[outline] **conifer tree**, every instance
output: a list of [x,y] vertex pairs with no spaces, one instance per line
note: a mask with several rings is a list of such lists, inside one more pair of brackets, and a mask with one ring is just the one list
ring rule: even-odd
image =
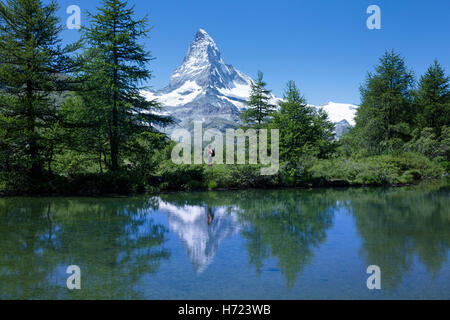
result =
[[419,107],[419,123],[421,128],[427,127],[432,129],[436,136],[440,137],[443,126],[450,126],[450,95],[449,84],[450,78],[445,75],[445,71],[436,59],[433,65],[429,67],[425,75],[421,77],[417,94],[417,103]]
[[144,83],[152,77],[147,65],[152,58],[150,54],[139,41],[148,36],[149,31],[147,17],[140,19],[135,18],[134,7],[128,7],[126,1],[116,0],[102,0],[101,6],[96,15],[90,15],[91,19],[89,27],[84,30],[85,37],[90,47],[85,54],[85,64],[82,76],[85,81],[84,100],[88,109],[86,113],[96,120],[97,131],[106,138],[109,149],[109,167],[113,172],[119,169],[121,162],[120,155],[130,141],[140,134],[155,132],[153,125],[170,123],[170,119],[157,115],[153,112],[161,108],[157,101],[148,101],[141,95],[141,91],[145,88]]
[[322,111],[316,111],[313,107],[308,105],[305,98],[300,93],[294,81],[289,81],[285,91],[283,101],[279,102],[279,110],[273,116],[271,123],[272,126],[280,130],[280,153],[282,161],[291,161],[298,162],[302,155],[325,156],[333,149],[334,133],[333,134],[334,126],[328,119],[327,114]]
[[391,151],[400,147],[405,142],[409,140],[415,117],[413,110],[412,99],[412,92],[414,80],[413,72],[407,69],[403,58],[393,51],[384,53],[380,60],[380,64],[375,69],[375,73],[369,73],[365,83],[360,89],[362,103],[357,112],[355,127],[352,134],[357,136],[360,146],[372,154],[377,154]]
[[48,157],[48,150],[53,144],[51,132],[57,123],[57,113],[58,105],[61,100],[61,94],[72,87],[72,81],[69,76],[74,70],[76,63],[72,58],[74,53],[79,47],[79,42],[66,46],[62,46],[59,36],[63,28],[56,15],[58,9],[56,1],[45,4],[39,0],[9,0],[0,2],[0,82],[2,87],[0,97],[0,127],[4,137],[1,144],[1,151],[5,157],[2,161],[3,170],[8,171],[14,163],[19,165],[19,170],[26,170],[34,182],[39,182],[44,172],[43,168],[46,161],[52,161]]
[[271,96],[271,91],[266,88],[266,84],[263,79],[263,72],[259,71],[257,81],[251,84],[251,91],[249,99],[246,103],[248,109],[243,112],[241,116],[242,120],[247,124],[251,125],[255,125],[259,127],[266,121],[268,116],[272,114],[275,109],[274,105],[270,104]]

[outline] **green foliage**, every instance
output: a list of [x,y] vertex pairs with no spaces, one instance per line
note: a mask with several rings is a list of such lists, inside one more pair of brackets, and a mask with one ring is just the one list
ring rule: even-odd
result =
[[98,173],[84,174],[78,174],[71,178],[66,188],[63,192],[67,192],[67,194],[92,195],[111,194],[109,195],[124,194],[132,194],[145,192],[147,187],[146,181],[142,177],[139,172],[126,170],[122,170],[115,172],[110,171],[102,174]]
[[417,180],[439,178],[444,174],[443,168],[437,163],[430,160],[423,155],[411,153],[406,153],[397,156],[387,155],[374,156],[361,159],[335,159],[318,161],[311,169],[312,178],[315,183],[329,185],[337,184],[358,185],[378,185],[399,184],[412,183]]
[[248,109],[242,112],[241,117],[245,124],[252,126],[256,126],[261,127],[262,124],[267,121],[268,116],[270,116],[275,109],[274,105],[270,104],[271,96],[271,91],[265,88],[267,84],[263,81],[263,74],[260,70],[258,73],[258,78],[255,82],[251,84],[251,90],[249,99],[246,103],[248,107]]
[[[84,29],[84,35],[89,46],[84,55],[84,65],[80,77],[84,82],[82,94],[83,102],[82,108],[88,109],[82,112],[85,116],[82,122],[91,122],[91,127],[95,127],[95,136],[98,136],[102,146],[107,145],[109,158],[106,162],[110,170],[117,171],[122,164],[123,154],[128,154],[127,150],[136,146],[136,139],[141,141],[146,138],[146,133],[157,133],[152,125],[158,124],[162,125],[170,123],[170,119],[154,114],[162,108],[157,101],[148,101],[141,95],[141,91],[146,88],[140,84],[152,77],[147,65],[151,59],[150,54],[139,41],[143,38],[148,36],[150,30],[147,26],[147,18],[139,19],[134,19],[134,8],[127,8],[127,2],[118,0],[103,0],[98,13],[90,16],[91,20],[88,28]],[[92,148],[97,149],[99,143],[95,143]],[[98,150],[104,153],[106,150]]]
[[380,154],[397,150],[405,142],[409,140],[411,127],[414,121],[414,116],[412,100],[412,88],[414,80],[413,72],[407,69],[404,60],[399,55],[393,52],[386,52],[380,60],[380,64],[375,69],[375,73],[369,73],[365,83],[360,89],[362,102],[360,107],[357,112],[356,123],[353,133],[354,142],[361,148],[365,149],[371,154]]
[[387,52],[361,89],[362,103],[356,118],[356,127],[338,142],[334,138],[334,127],[324,111],[316,111],[308,105],[293,81],[289,81],[278,111],[270,104],[271,96],[261,73],[253,84],[247,110],[241,113],[245,126],[257,129],[280,129],[280,171],[274,176],[261,176],[261,165],[176,165],[170,160],[174,143],[156,129],[172,122],[171,118],[159,115],[162,106],[156,101],[147,101],[141,94],[143,83],[152,77],[147,65],[153,58],[140,42],[149,35],[147,17],[136,19],[134,9],[121,0],[103,0],[96,14],[89,14],[90,22],[82,31],[85,46],[81,56],[76,55],[82,42],[62,46],[59,36],[63,28],[56,17],[57,5],[52,1],[48,5],[38,0],[8,0],[0,3],[0,195],[23,194],[124,194],[149,191],[172,190],[193,190],[227,188],[305,187],[317,185],[375,185],[411,183],[421,179],[439,177],[450,169],[450,110],[449,77],[436,61],[421,78],[417,90],[413,89],[414,74],[406,68],[403,58],[393,52]]
[[[449,77],[445,75],[445,72],[436,60],[421,79],[417,91],[413,86],[413,73],[407,70],[403,59],[393,52],[387,52],[380,60],[380,65],[376,67],[376,73],[368,75],[365,85],[361,88],[362,104],[357,113],[355,128],[341,138],[339,150],[343,156],[357,158],[361,161],[372,155],[378,155],[387,154],[401,156],[405,152],[413,152],[427,157],[440,165],[448,172],[450,141],[449,137],[450,111]],[[408,172],[403,176],[379,177],[375,178],[372,172],[361,173],[360,181],[379,184],[391,181],[410,181],[417,178],[417,172]]]
[[64,91],[68,90],[73,86],[69,75],[75,70],[76,64],[73,53],[79,48],[80,43],[63,46],[59,37],[63,28],[56,15],[58,9],[56,1],[46,4],[38,0],[10,0],[0,3],[0,82],[3,87],[0,94],[0,121],[1,133],[4,138],[0,144],[0,152],[5,154],[0,165],[2,170],[13,170],[19,161],[25,173],[30,175],[32,183],[40,181],[44,176],[43,170],[45,163],[52,161],[55,146],[58,142],[57,137],[58,116],[57,109]]
[[213,189],[217,188],[218,185],[217,182],[213,181],[215,180],[210,180],[212,181],[209,181],[208,185],[208,189],[212,190]]
[[98,172],[97,162],[89,156],[90,155],[85,153],[81,153],[71,150],[66,150],[65,152],[57,153],[54,160],[52,167],[54,173],[65,177],[74,176],[80,173],[94,173]]
[[445,71],[438,62],[436,59],[433,65],[429,67],[425,75],[421,77],[417,94],[418,116],[418,122],[421,128],[432,128],[434,133],[438,138],[441,134],[442,128],[450,125],[450,97],[449,84],[450,78],[445,75]]
[[441,158],[446,156],[446,150],[445,146],[436,136],[435,131],[431,128],[425,128],[422,130],[416,129],[413,134],[413,139],[406,144],[405,145],[405,150],[419,153],[428,157],[431,159]]
[[273,114],[270,125],[271,128],[275,128],[280,130],[280,153],[281,161],[295,162],[304,155],[314,155],[321,158],[329,156],[334,150],[336,146],[334,139],[334,125],[329,121],[326,113],[321,110],[316,112],[313,107],[307,105],[305,98],[301,95],[294,81],[289,81],[284,94],[284,100],[279,103],[280,110]]
[[204,176],[204,167],[199,165],[176,165],[168,161],[160,166],[156,174],[160,176],[161,183],[160,188],[164,190],[193,190],[200,189],[204,188],[203,184]]
[[450,126],[450,110],[449,77],[445,76],[445,72],[436,60],[425,75],[421,77],[418,90],[414,92],[413,83],[413,73],[407,70],[403,59],[393,52],[387,52],[380,60],[380,65],[376,67],[376,73],[368,75],[365,85],[361,88],[362,104],[357,113],[355,128],[342,139],[341,152],[347,156],[358,153],[366,155],[401,152],[403,150],[418,152],[432,158],[443,155],[442,149],[447,149],[442,144],[440,136],[445,126]]

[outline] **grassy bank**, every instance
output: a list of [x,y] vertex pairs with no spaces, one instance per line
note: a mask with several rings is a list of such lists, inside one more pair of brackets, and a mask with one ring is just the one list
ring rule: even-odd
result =
[[33,184],[21,175],[5,177],[0,181],[0,192],[1,196],[18,195],[117,195],[137,194],[149,192],[233,189],[264,188],[294,187],[361,186],[406,185],[429,179],[438,179],[446,175],[447,171],[442,164],[415,153],[407,153],[396,155],[385,155],[361,158],[355,158],[317,159],[313,157],[301,159],[296,163],[281,163],[278,174],[271,176],[264,176],[260,174],[261,167],[257,165],[215,165],[211,167],[204,165],[175,165],[169,160],[160,162],[152,172],[146,173],[130,169],[121,171],[117,173],[91,173],[48,176],[43,180]]
[[[442,165],[418,154],[407,153],[395,156],[386,155],[355,159],[348,159],[340,158],[323,160],[312,158],[293,164],[286,163],[281,166],[278,174],[273,176],[261,176],[258,166],[246,166],[238,167],[216,166],[205,170],[204,186],[210,189],[219,188],[231,188],[288,187],[360,186],[402,185],[416,183],[423,180],[440,178],[447,174]],[[185,187],[189,188],[189,183]]]

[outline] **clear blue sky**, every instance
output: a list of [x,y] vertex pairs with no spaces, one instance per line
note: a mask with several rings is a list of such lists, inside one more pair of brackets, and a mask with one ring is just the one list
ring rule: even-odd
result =
[[[254,78],[258,70],[263,70],[269,88],[280,97],[287,80],[294,79],[309,102],[317,105],[331,101],[356,104],[360,102],[359,87],[385,50],[393,49],[405,57],[408,66],[414,69],[417,77],[424,73],[436,57],[449,74],[450,70],[450,0],[423,1],[419,0],[308,0],[282,0],[272,1],[250,0],[166,0],[162,1],[130,0],[130,4],[135,4],[138,16],[148,14],[153,29],[147,43],[155,58],[151,65],[154,77],[149,84],[155,89],[163,88],[168,82],[171,72],[180,64],[197,30],[202,27],[214,38],[220,49],[224,60]],[[65,12],[69,5],[79,5],[83,12],[82,23],[86,22],[85,10],[94,10],[101,0],[60,0],[61,16],[65,21],[68,16]],[[366,26],[366,21],[369,16],[366,12],[367,7],[373,4],[381,8],[382,30],[369,30]],[[64,32],[64,39],[70,41],[77,37],[77,31],[69,30]]]

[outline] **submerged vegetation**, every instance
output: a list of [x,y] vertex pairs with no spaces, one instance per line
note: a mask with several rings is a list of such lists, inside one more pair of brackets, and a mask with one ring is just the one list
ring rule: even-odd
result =
[[403,58],[393,51],[384,54],[374,72],[369,74],[361,89],[362,102],[357,114],[355,127],[338,141],[334,136],[334,127],[325,114],[310,107],[292,80],[288,82],[284,98],[277,108],[270,104],[269,93],[261,72],[253,85],[247,109],[242,115],[243,129],[280,129],[280,170],[275,176],[261,176],[258,165],[176,165],[171,160],[171,151],[174,145],[165,135],[155,129],[171,123],[171,117],[160,116],[161,105],[156,101],[147,101],[140,95],[142,84],[151,77],[148,64],[153,58],[140,42],[151,32],[146,18],[135,18],[135,10],[122,0],[102,0],[97,13],[91,15],[90,27],[82,29],[82,41],[63,47],[60,38],[62,27],[56,16],[57,3],[44,4],[39,0],[9,0],[0,4],[0,194],[121,194],[165,190],[187,190],[229,188],[326,186],[331,185],[386,185],[409,184],[423,179],[440,178],[450,171],[450,101],[449,78],[436,60],[416,84],[414,73],[407,67]]

